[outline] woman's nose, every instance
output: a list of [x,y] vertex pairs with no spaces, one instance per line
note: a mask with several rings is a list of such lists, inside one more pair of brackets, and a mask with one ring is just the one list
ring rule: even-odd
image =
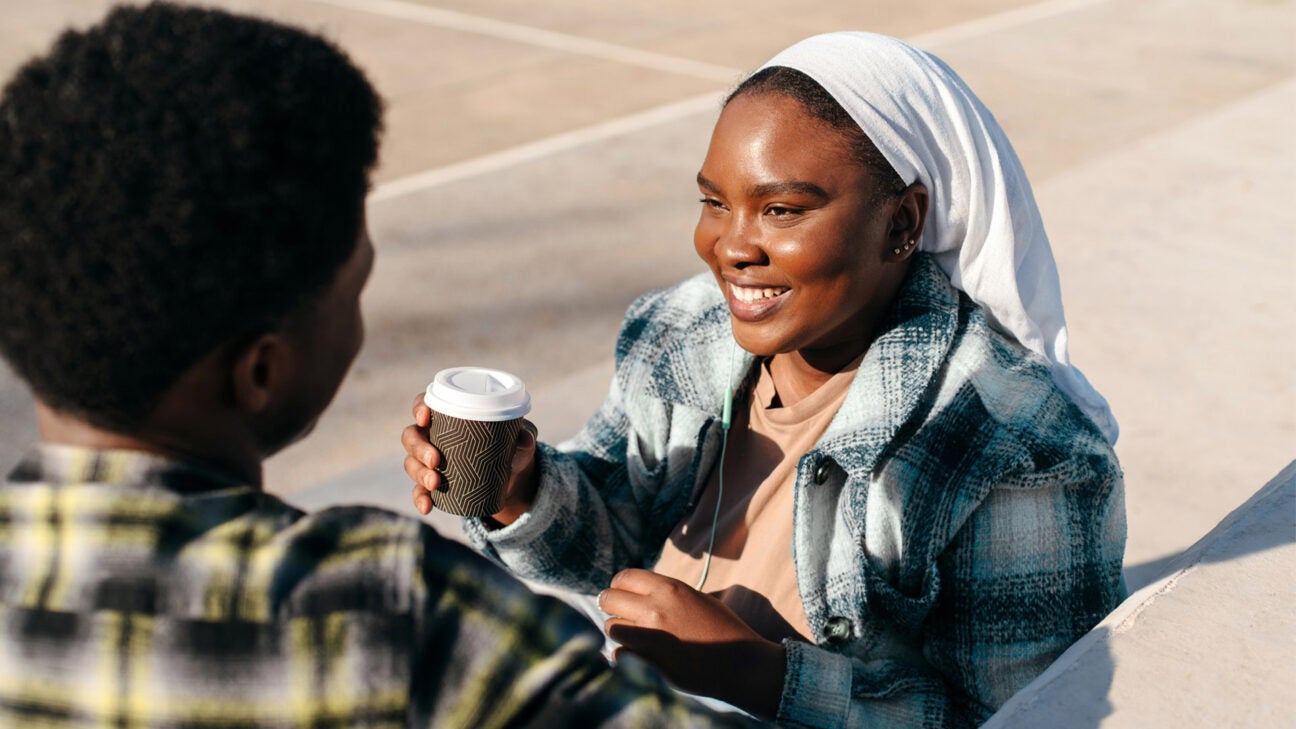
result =
[[761,244],[757,230],[740,219],[734,218],[720,234],[715,244],[715,254],[722,267],[740,268],[750,265],[757,265],[767,262],[766,254]]

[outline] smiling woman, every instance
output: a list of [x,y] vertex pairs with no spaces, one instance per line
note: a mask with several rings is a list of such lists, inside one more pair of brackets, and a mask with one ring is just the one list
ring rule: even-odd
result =
[[[644,297],[631,307],[617,345],[617,371],[608,400],[577,437],[559,449],[524,438],[501,513],[464,524],[472,543],[522,576],[597,595],[610,638],[655,665],[683,690],[721,699],[789,727],[962,726],[980,723],[1119,602],[1125,530],[1122,477],[1114,452],[1115,425],[1104,401],[1069,363],[1057,271],[1024,172],[994,119],[959,78],[938,59],[894,39],[859,32],[809,38],[783,52],[734,91],[719,118],[697,178],[703,204],[693,244],[712,272]],[[417,507],[426,512],[441,456],[427,441],[427,407],[415,405],[415,422],[402,436]]]
[[828,122],[812,117],[799,99],[772,91],[740,93],[727,104],[717,124],[697,181],[705,197],[694,244],[727,297],[736,342],[749,353],[775,357],[772,370],[780,394],[794,387],[793,381],[806,379],[811,389],[863,353],[908,270],[908,256],[886,255],[920,237],[927,206],[926,188],[918,182],[894,196],[880,197],[876,192],[884,187],[873,170],[857,162],[851,151],[851,139]]

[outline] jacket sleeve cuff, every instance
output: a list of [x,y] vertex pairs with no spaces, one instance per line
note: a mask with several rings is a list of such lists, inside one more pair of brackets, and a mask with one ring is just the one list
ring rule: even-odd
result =
[[783,692],[776,720],[781,726],[823,729],[839,729],[845,726],[851,706],[853,669],[851,658],[802,642],[790,639],[783,642],[787,656],[787,662]]
[[551,463],[538,449],[537,454],[540,459],[540,483],[535,500],[530,509],[509,525],[494,529],[489,528],[483,519],[467,517],[463,520],[463,528],[469,540],[476,548],[513,569],[528,571],[515,556],[521,550],[530,551],[556,520],[565,505],[562,497],[564,490],[559,480],[550,478]]

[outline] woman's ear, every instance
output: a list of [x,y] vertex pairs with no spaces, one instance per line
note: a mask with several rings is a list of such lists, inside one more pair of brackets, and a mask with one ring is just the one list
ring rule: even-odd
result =
[[898,203],[892,217],[892,225],[889,240],[890,251],[893,257],[904,259],[916,251],[923,233],[929,201],[928,191],[924,184],[916,181],[910,185],[900,194]]
[[236,351],[230,374],[234,404],[237,409],[248,414],[257,414],[263,412],[274,402],[277,392],[290,377],[293,363],[291,348],[280,334],[262,334],[250,340]]

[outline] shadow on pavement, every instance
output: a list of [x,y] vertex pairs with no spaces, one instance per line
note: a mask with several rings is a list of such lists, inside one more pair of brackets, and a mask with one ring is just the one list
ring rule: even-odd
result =
[[[1191,564],[1226,562],[1296,542],[1296,527],[1291,524],[1296,517],[1296,461],[1293,461],[1271,481],[1226,518],[1213,530],[1201,540],[1182,552],[1145,562],[1126,566],[1124,572],[1128,589],[1132,593]],[[1276,514],[1288,514],[1289,529],[1262,529],[1255,525],[1247,525],[1239,530],[1230,529],[1246,514],[1255,509],[1271,510]]]

